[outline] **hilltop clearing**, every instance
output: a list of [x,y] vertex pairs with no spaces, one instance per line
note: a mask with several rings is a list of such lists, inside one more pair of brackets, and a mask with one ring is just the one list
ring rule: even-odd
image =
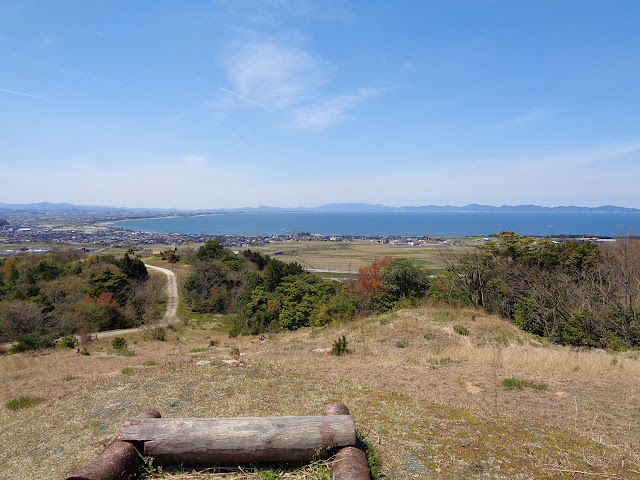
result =
[[[394,479],[415,478],[453,479],[466,478],[640,478],[640,362],[636,353],[607,354],[555,346],[521,331],[507,322],[478,310],[426,306],[335,324],[283,333],[264,338],[249,336],[228,339],[225,315],[211,315],[169,328],[164,341],[155,341],[151,331],[127,335],[128,355],[118,355],[106,338],[88,345],[88,357],[71,350],[49,350],[0,356],[0,424],[3,432],[0,453],[4,479],[61,478],[94,458],[126,419],[146,408],[157,408],[166,417],[195,417],[317,414],[325,403],[343,401],[356,417],[356,425],[382,459],[382,473]],[[3,405],[22,396],[45,399],[37,405],[13,410]],[[339,357],[327,354],[336,340],[345,335],[350,353]],[[164,479],[217,478],[208,474],[164,473],[152,477]],[[317,478],[330,478],[330,473],[317,473]],[[263,478],[241,474],[238,478]]]

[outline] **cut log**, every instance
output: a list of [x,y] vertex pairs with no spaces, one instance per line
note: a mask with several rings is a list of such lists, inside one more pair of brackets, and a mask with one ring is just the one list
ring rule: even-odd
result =
[[345,447],[338,452],[334,458],[333,471],[333,480],[370,480],[370,471],[366,454],[361,450],[355,447]]
[[85,466],[66,479],[69,480],[128,480],[136,477],[138,469],[138,455],[134,447],[131,443],[119,441],[115,441],[108,446],[92,463]]
[[[128,480],[137,477],[139,456],[136,451],[136,447],[132,443],[119,441],[112,441],[93,462],[83,467],[66,479],[69,480]],[[161,414],[156,410],[144,410],[135,418],[160,418]]]
[[[370,470],[364,445],[363,446],[358,438],[356,446],[349,446],[339,449],[334,457],[333,468],[333,480],[370,480]],[[323,411],[323,415],[347,415],[350,413],[347,406],[342,403],[336,402],[325,405]]]
[[234,465],[263,462],[308,461],[319,458],[327,458],[330,449],[356,444],[354,416],[348,415],[331,415],[327,416],[281,417],[133,419],[126,422],[120,430],[119,440],[144,443],[144,455],[152,456],[156,465],[203,465]]
[[350,411],[343,403],[337,402],[326,404],[323,410],[323,415],[350,415]]

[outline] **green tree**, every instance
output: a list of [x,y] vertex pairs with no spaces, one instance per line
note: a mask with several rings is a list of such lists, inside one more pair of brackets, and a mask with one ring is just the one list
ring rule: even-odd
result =
[[383,290],[396,300],[398,300],[403,297],[410,299],[418,299],[423,297],[429,285],[426,273],[418,267],[412,265],[408,259],[402,258],[395,258],[381,269],[380,275],[383,280]]

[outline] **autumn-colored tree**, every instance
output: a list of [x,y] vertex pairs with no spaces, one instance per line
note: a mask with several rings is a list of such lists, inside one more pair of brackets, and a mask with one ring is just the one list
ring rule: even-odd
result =
[[89,298],[89,300],[97,304],[107,307],[114,308],[118,306],[117,301],[113,297],[113,295],[109,292],[103,292],[96,298]]
[[381,270],[392,261],[392,257],[386,255],[386,257],[375,259],[371,264],[360,267],[358,271],[358,278],[356,286],[357,292],[364,296],[372,296],[378,294],[382,289],[383,283],[383,279],[380,275]]

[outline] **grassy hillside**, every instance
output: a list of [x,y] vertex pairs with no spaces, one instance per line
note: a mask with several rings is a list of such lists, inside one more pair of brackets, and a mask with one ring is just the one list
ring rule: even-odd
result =
[[[157,408],[166,417],[186,417],[320,414],[323,404],[342,400],[356,417],[356,424],[381,458],[382,473],[393,479],[416,478],[453,479],[470,478],[640,478],[640,362],[637,353],[605,354],[553,346],[523,333],[499,318],[468,310],[434,307],[421,307],[358,320],[352,323],[279,334],[263,340],[258,337],[227,338],[225,317],[200,317],[167,332],[164,343],[142,333],[126,337],[133,356],[118,356],[106,339],[89,345],[90,356],[79,355],[70,349],[0,356],[0,414],[2,479],[61,478],[94,458],[126,419],[147,408]],[[153,476],[162,479],[194,479],[217,478],[215,474],[166,472]],[[353,353],[338,357],[327,354],[334,341],[344,334]],[[15,409],[6,408],[6,402],[25,396],[44,399],[40,403]],[[330,478],[329,468],[316,467],[313,478]],[[243,473],[237,478],[266,478]]]

